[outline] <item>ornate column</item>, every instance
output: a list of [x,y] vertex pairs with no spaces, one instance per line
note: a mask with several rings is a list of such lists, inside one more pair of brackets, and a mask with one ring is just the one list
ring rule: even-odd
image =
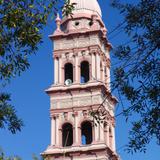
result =
[[75,140],[74,138],[74,144],[77,145],[79,144],[79,135],[80,137],[78,130],[78,112],[74,112],[73,116],[74,114],[74,121],[75,127],[74,132],[75,130],[74,135]]
[[101,123],[99,125],[100,133],[99,131],[100,135],[99,134],[100,137],[100,141],[103,142],[104,142],[104,123],[99,122]]
[[96,54],[92,53],[92,80],[96,79],[96,68],[95,65],[96,67],[95,61],[96,63],[95,55]]
[[110,90],[110,77],[111,79],[110,74],[110,60],[108,58],[106,61],[106,73],[107,77],[106,75],[106,81],[108,89]]
[[63,85],[65,80],[65,76],[64,73],[65,75],[64,71],[65,73],[64,69],[65,70],[63,65],[61,70],[62,74],[61,72],[62,79],[62,83]]
[[115,129],[113,125],[112,128],[112,148],[114,152],[116,150],[115,141]]
[[60,140],[59,133],[59,115],[54,116],[56,117],[55,120],[55,125],[56,139],[56,146],[59,146],[60,145],[59,138]]
[[55,123],[55,117],[51,117],[51,146],[55,146],[56,141],[56,137],[55,128],[56,130]]
[[105,142],[108,147],[109,147],[109,127],[108,123],[104,124],[106,125],[105,128],[104,132],[105,134]]
[[60,56],[59,61],[59,83],[62,84],[63,83],[62,78],[62,58]]
[[96,143],[99,139],[99,124],[95,125],[95,123],[97,123],[95,119],[94,122],[94,140]]
[[113,136],[112,129],[112,125],[109,125],[109,146],[113,151]]
[[102,81],[106,82],[105,81],[105,71],[104,67],[105,69],[104,62],[102,62],[102,71],[103,69],[102,76]]
[[100,72],[101,74],[100,67],[100,57],[98,53],[96,53],[96,79],[99,80],[100,80]]
[[58,84],[59,80],[58,73],[59,72],[58,69],[58,58],[56,58],[58,57],[54,58],[54,83],[57,84]]
[[107,84],[109,91],[110,89],[110,70],[107,66]]
[[79,73],[78,62],[78,54],[76,54],[75,59],[75,72],[76,78],[75,79],[77,84],[79,82],[79,78],[78,80],[79,76],[78,77]]
[[78,56],[76,54],[75,59],[75,81],[77,84],[78,80]]

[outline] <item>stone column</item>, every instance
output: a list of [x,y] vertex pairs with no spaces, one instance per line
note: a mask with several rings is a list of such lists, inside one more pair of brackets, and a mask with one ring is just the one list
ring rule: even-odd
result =
[[55,124],[56,134],[56,146],[59,146],[60,145],[59,138],[60,140],[59,133],[59,115],[57,115],[55,120]]
[[110,60],[109,57],[106,61],[106,72],[107,76],[106,77],[106,81],[108,89],[109,91],[110,89],[110,77],[111,79],[110,75],[111,77],[110,72]]
[[100,129],[100,141],[103,142],[104,142],[104,123],[100,123],[99,125]]
[[[99,124],[97,124],[96,120],[94,120],[94,141],[97,142],[99,140]],[[96,123],[96,124],[95,123]],[[97,125],[96,124],[97,124]]]
[[77,84],[79,81],[78,76],[79,78],[78,73],[79,75],[78,66],[78,53],[75,57],[75,80]]
[[106,124],[105,129],[105,141],[107,146],[109,147],[109,126],[110,125]]
[[82,144],[82,140],[81,137],[82,139],[81,135],[82,137],[81,132],[81,126],[78,126],[78,136],[79,134],[78,139],[78,145],[81,145]]
[[105,82],[105,71],[104,67],[105,69],[104,62],[102,62],[102,70],[103,68],[102,77],[102,81]]
[[100,72],[101,74],[100,67],[100,57],[98,53],[96,55],[96,76],[97,80],[100,80]]
[[112,125],[110,125],[109,128],[109,146],[113,151],[113,136],[112,129]]
[[63,83],[62,78],[62,58],[59,58],[59,83],[62,84]]
[[64,76],[65,72],[64,66],[62,66],[62,71],[61,69],[62,74],[61,72],[62,80],[62,84],[64,84],[65,78],[65,74]]
[[110,90],[110,70],[107,66],[106,68],[107,74],[107,79],[106,80],[108,89]]
[[115,141],[115,130],[114,126],[110,127],[112,128],[112,148],[114,152],[116,150]]
[[59,70],[58,72],[58,58],[54,58],[54,83],[57,84],[58,84],[58,78],[59,80],[58,74]]
[[78,63],[78,69],[77,71],[78,83],[82,82],[81,81],[81,67],[79,63],[79,60]]
[[109,129],[109,125],[107,125],[107,142],[108,148],[110,145],[110,140]]
[[80,137],[78,130],[78,112],[76,112],[75,111],[74,116],[75,130],[74,129],[75,133],[74,131],[75,136],[73,137],[75,137],[74,141],[75,145],[78,145],[79,143],[79,135]]
[[95,61],[96,63],[95,55],[96,54],[92,53],[92,80],[95,80],[96,78],[96,68],[95,65],[96,67]]
[[55,146],[56,139],[56,135],[55,130],[56,132],[55,123],[55,118],[53,117],[51,117],[51,146]]
[[108,83],[110,83],[110,68],[107,67],[107,73],[108,79]]

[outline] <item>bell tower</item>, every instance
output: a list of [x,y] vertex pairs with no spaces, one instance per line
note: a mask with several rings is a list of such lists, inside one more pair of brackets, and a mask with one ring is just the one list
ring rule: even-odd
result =
[[[46,157],[50,160],[120,160],[116,152],[115,141],[115,128],[114,109],[117,102],[115,98],[111,95],[110,88],[110,53],[111,46],[106,37],[107,30],[102,20],[101,10],[97,0],[71,0],[71,3],[76,3],[72,17],[63,17],[62,19],[57,15],[56,22],[57,28],[53,34],[48,37],[53,41],[54,49],[53,53],[54,69],[54,84],[49,88],[46,91],[50,98],[51,135],[51,142],[47,149],[42,153],[42,157]],[[90,114],[102,109],[105,110],[105,115],[100,123]]]

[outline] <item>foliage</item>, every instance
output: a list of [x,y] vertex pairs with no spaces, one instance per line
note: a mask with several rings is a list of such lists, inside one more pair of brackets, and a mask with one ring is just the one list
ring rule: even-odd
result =
[[8,126],[8,130],[12,132],[10,133],[14,133],[12,134],[16,133],[17,129],[19,131],[21,130],[21,126],[23,126],[23,124],[22,120],[17,118],[16,112],[13,106],[9,103],[10,101],[10,95],[3,93],[1,93],[0,96],[0,128],[5,128],[5,124],[6,125]]
[[[46,26],[48,18],[50,18],[52,13],[56,14],[59,9],[65,4],[63,11],[63,15],[70,16],[71,12],[74,7],[74,4],[70,4],[70,0],[52,0],[48,1],[42,0],[0,0],[0,60],[0,88],[3,89],[6,84],[11,81],[11,79],[17,76],[20,76],[22,72],[29,68],[29,60],[30,55],[35,54],[38,49],[38,45],[42,43],[42,29]],[[6,93],[1,93],[2,91],[0,93],[0,128],[5,128],[5,125],[7,125],[9,130],[13,133],[16,133],[16,131],[20,131],[23,124],[21,120],[16,116],[16,112],[13,106],[7,102],[10,101],[10,96]]]
[[129,42],[119,46],[119,47],[114,50],[114,55],[120,63],[114,71],[114,82],[113,87],[116,87],[121,94],[130,102],[129,105],[123,112],[127,119],[131,117],[136,120],[132,122],[133,127],[130,132],[128,148],[128,152],[138,152],[136,151],[145,152],[146,150],[146,146],[152,139],[156,139],[158,146],[160,143],[160,79],[160,16],[160,0],[138,0],[136,4],[131,3],[123,4],[116,0],[112,2],[112,6],[119,9],[124,18],[124,22],[123,24],[125,33],[129,36]]
[[63,15],[68,16],[72,16],[73,15],[72,11],[74,10],[74,5],[75,7],[76,3],[71,3],[70,0],[66,0],[63,7],[63,12],[62,10]]

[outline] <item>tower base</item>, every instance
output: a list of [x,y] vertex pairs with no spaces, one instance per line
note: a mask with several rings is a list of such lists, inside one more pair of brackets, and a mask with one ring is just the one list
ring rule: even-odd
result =
[[108,147],[107,148],[106,144],[100,143],[102,144],[98,143],[100,144],[93,144],[85,146],[75,146],[62,148],[62,147],[49,146],[46,151],[41,154],[44,157],[42,158],[47,158],[47,160],[120,160],[120,159],[117,154]]

